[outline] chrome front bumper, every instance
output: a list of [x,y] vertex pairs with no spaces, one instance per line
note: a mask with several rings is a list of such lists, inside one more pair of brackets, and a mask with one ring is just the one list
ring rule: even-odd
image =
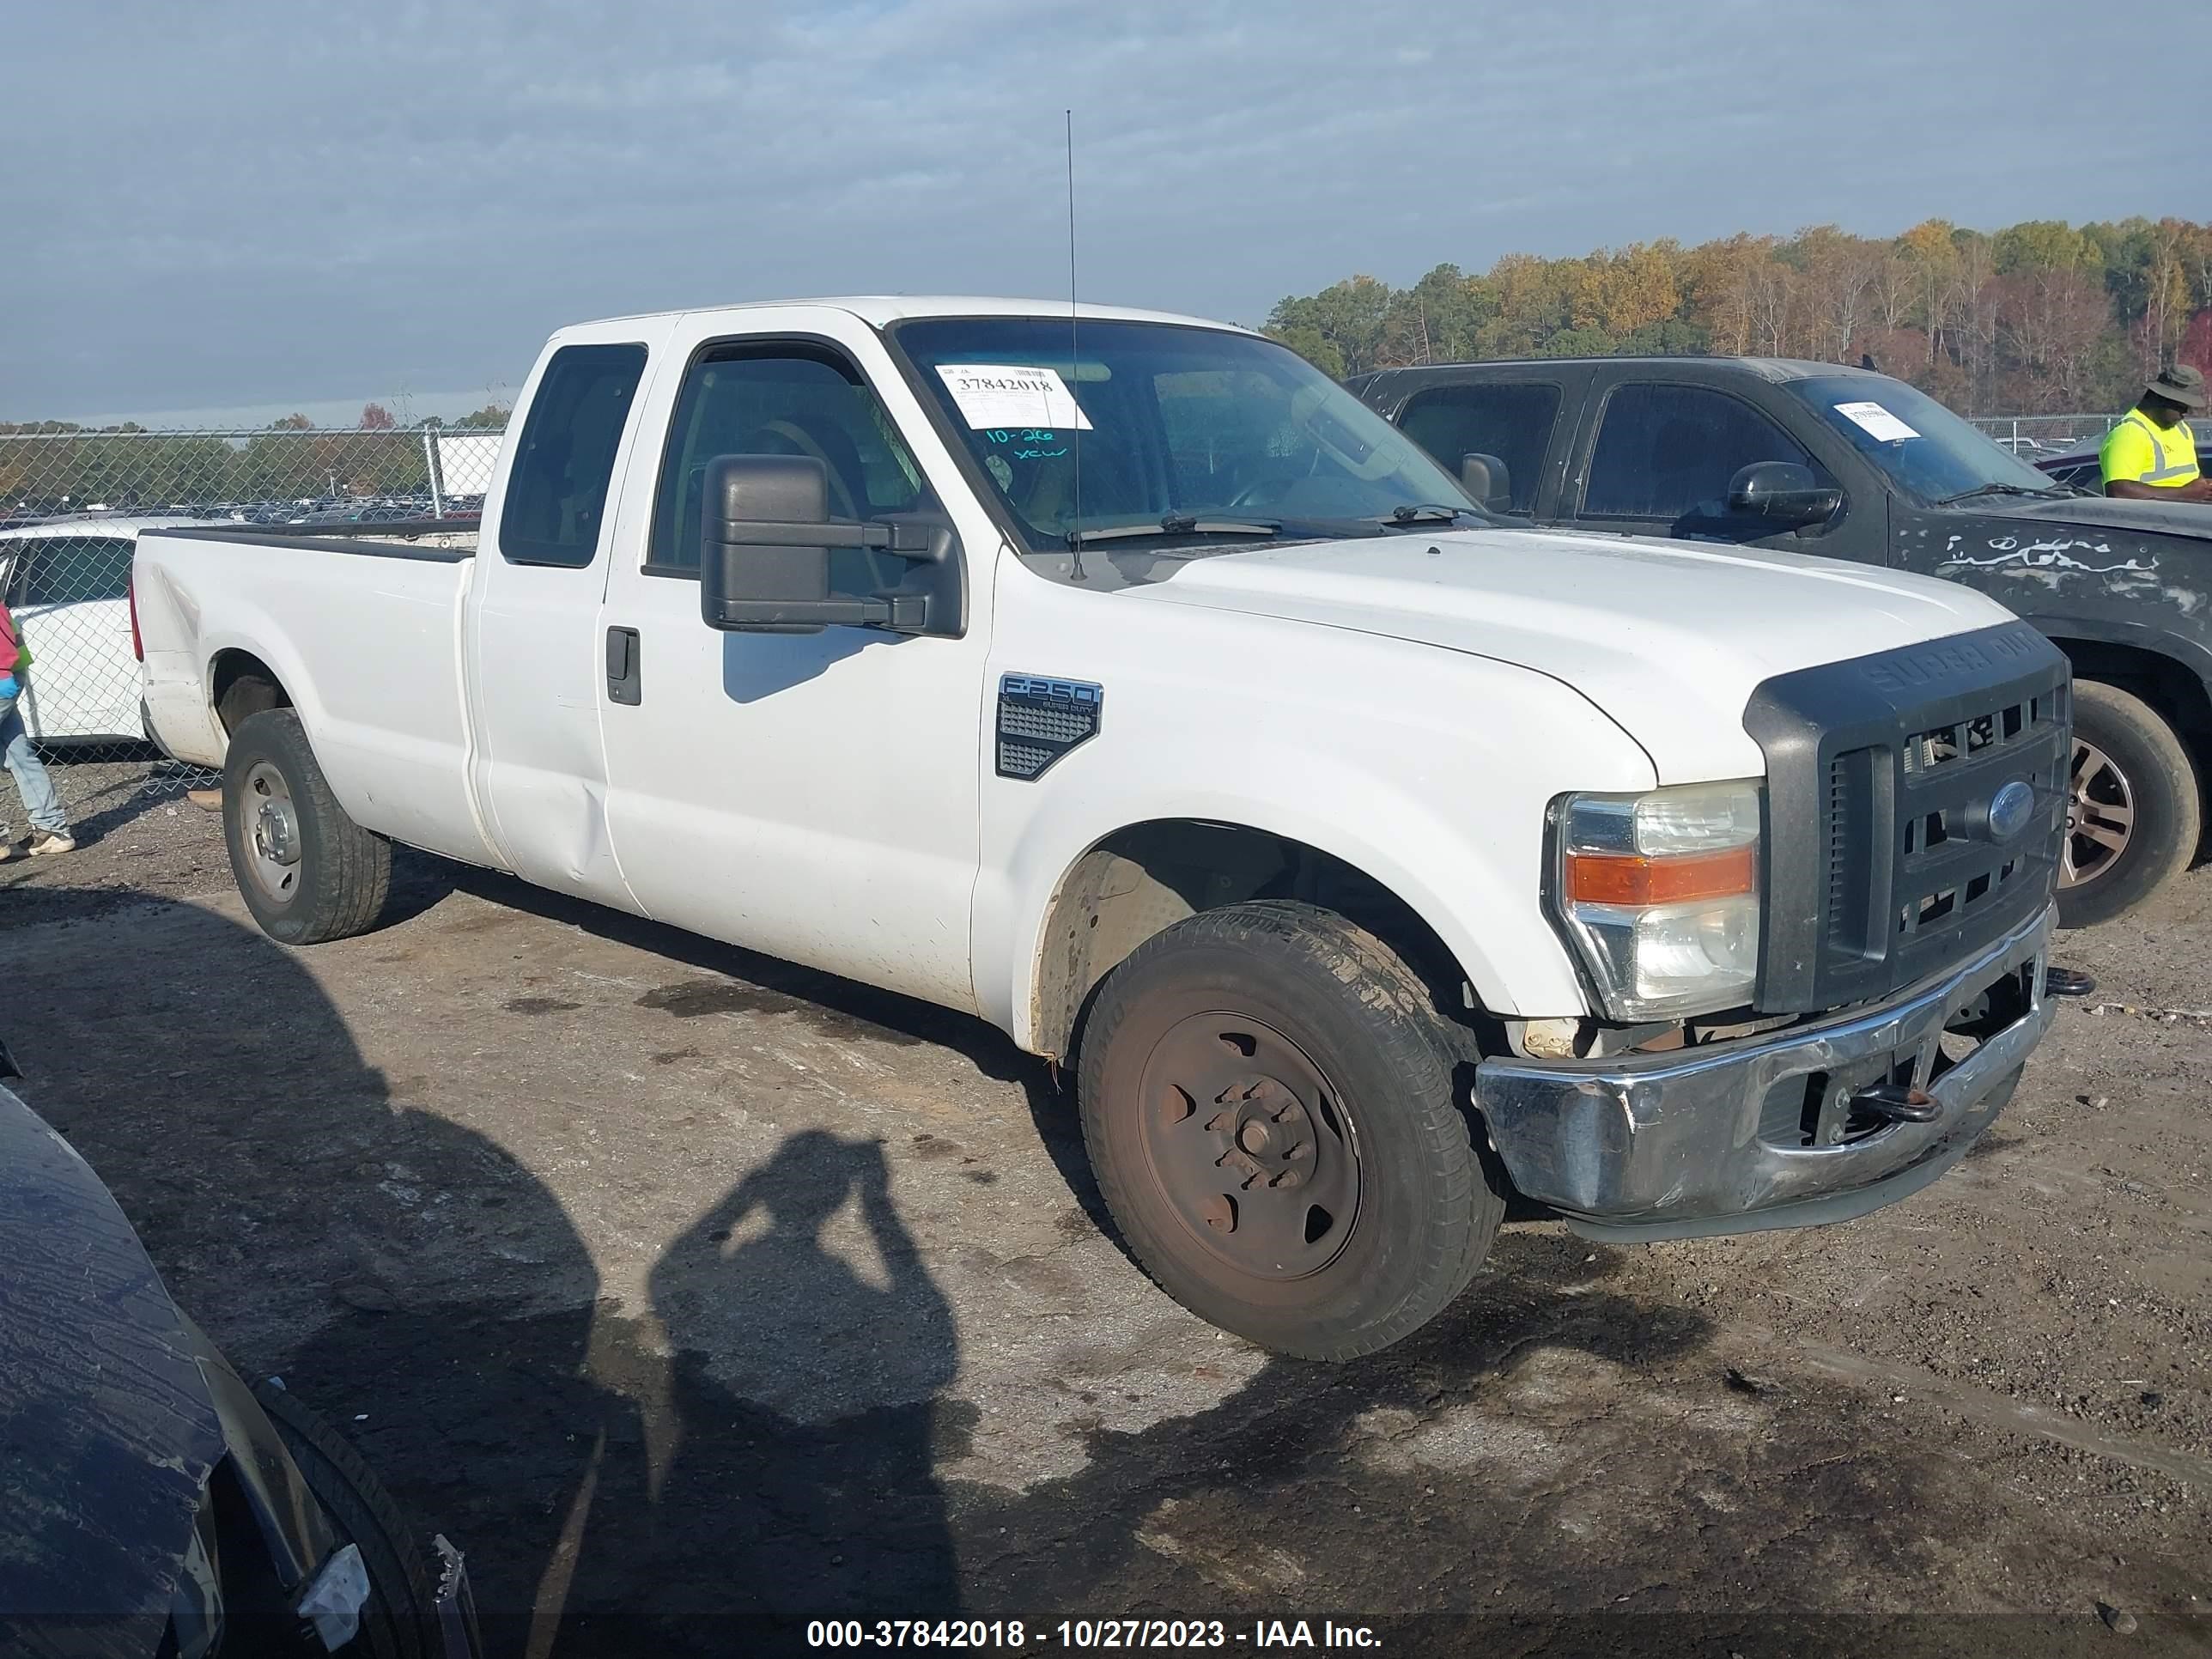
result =
[[[1883,1006],[1832,1020],[1695,1049],[1578,1061],[1483,1060],[1474,1093],[1498,1152],[1522,1194],[1558,1209],[1577,1232],[1612,1240],[1677,1237],[1811,1224],[1856,1216],[1919,1190],[1963,1156],[2008,1099],[2017,1073],[2052,1018],[2043,979],[2056,911],[2047,910],[1957,969],[1919,983]],[[1897,1121],[1843,1145],[1796,1146],[1775,1132],[1819,1075],[1861,1085],[1910,1063],[1911,1084],[1935,1102],[1929,1121]],[[2011,975],[2021,975],[2023,1012],[1930,1082],[1943,1032]]]

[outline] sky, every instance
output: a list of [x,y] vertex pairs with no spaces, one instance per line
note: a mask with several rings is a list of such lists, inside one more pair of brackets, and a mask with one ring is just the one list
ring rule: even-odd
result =
[[531,0],[326,5],[318,0],[93,0],[11,7],[0,79],[0,419],[260,421],[291,410],[343,421],[370,398],[419,417],[509,399],[553,328],[599,315],[838,292],[1067,295],[1065,109],[1074,110],[1079,280],[1083,298],[1258,323],[1277,300],[1362,270],[1402,283],[1444,260],[1479,270],[1508,251],[1562,256],[1644,240],[1788,231],[1822,222],[1886,235],[1933,215],[1973,225],[2205,212],[2205,172],[2145,154],[2142,100],[2154,82],[2196,112],[2195,161],[2212,125],[2212,6],[2157,9],[2158,62],[2197,67],[2161,82],[2139,49],[2098,50],[2099,10],[2036,0],[1857,0],[1853,3],[1443,0],[911,0],[772,7],[737,0],[642,0],[610,7]]

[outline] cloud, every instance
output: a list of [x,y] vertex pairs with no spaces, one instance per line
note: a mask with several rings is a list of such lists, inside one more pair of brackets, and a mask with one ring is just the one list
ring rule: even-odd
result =
[[[1062,109],[1074,107],[1082,266],[1088,296],[1257,321],[1276,298],[1361,269],[1403,282],[1443,259],[1479,269],[1510,249],[1559,253],[1668,234],[1685,239],[1834,220],[1873,233],[1938,212],[1966,222],[2185,210],[2129,145],[2133,70],[2078,49],[2079,17],[2040,0],[2003,7],[1870,0],[1846,11],[1697,0],[1640,10],[1574,0],[1547,8],[1373,0],[1353,11],[1317,1],[902,0],[783,9],[696,0],[617,8],[523,0],[352,8],[204,0],[187,10],[133,4],[21,9],[0,76],[11,248],[0,332],[0,417],[395,395],[401,386],[516,382],[551,328],[592,315],[787,294],[868,291],[1062,293],[1066,279]],[[2212,23],[2168,25],[2212,45]]]

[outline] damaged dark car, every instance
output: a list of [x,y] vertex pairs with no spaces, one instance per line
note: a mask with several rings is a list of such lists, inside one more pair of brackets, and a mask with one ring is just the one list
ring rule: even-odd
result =
[[[424,1548],[352,1447],[270,1378],[251,1389],[171,1298],[128,1219],[87,1163],[10,1089],[0,1085],[0,1652],[34,1659],[203,1659],[343,1654],[370,1659],[465,1659],[480,1648],[461,1556],[441,1536]],[[20,1076],[0,1047],[0,1078]]]
[[[2212,507],[2108,499],[2056,481],[2003,449],[1924,393],[1880,373],[1807,362],[1721,357],[1543,360],[1387,369],[1352,380],[1352,389],[1458,473],[1474,501],[1540,526],[1717,541],[1856,561],[1961,581],[1997,598],[2061,646],[2075,673],[2069,824],[2057,901],[2063,926],[2092,926],[2131,911],[2183,870],[2197,850],[2212,752]],[[1928,763],[1989,738],[1965,729],[1925,734]]]

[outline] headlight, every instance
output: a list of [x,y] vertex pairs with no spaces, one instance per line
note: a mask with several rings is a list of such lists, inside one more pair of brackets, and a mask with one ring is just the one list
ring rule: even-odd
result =
[[1607,1014],[1620,1020],[1641,1020],[1716,1011],[1748,1002],[1756,981],[1760,929],[1760,786],[1756,780],[1667,787],[1636,795],[1580,794],[1561,797],[1554,809],[1557,864],[1553,877],[1558,916],[1601,994]]

